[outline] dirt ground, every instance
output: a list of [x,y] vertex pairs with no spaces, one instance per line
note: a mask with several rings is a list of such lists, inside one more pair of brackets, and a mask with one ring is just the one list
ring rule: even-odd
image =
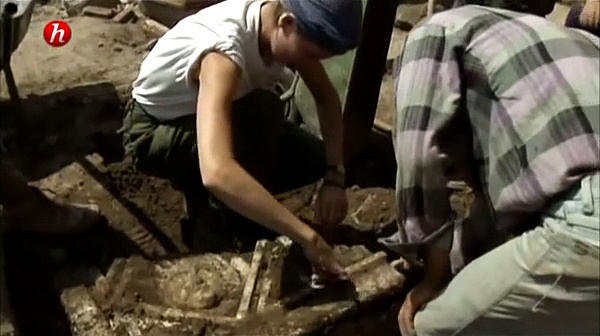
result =
[[[140,174],[122,155],[118,130],[130,87],[149,42],[155,37],[144,31],[141,23],[120,24],[101,19],[86,17],[66,18],[74,34],[69,44],[61,48],[51,48],[42,40],[43,25],[50,19],[65,17],[63,13],[51,6],[37,6],[28,34],[13,56],[12,66],[23,101],[23,110],[17,110],[7,104],[5,84],[1,83],[0,118],[1,141],[7,156],[33,181],[45,179],[41,185],[47,194],[69,201],[91,201],[98,204],[110,221],[111,231],[82,236],[51,240],[28,236],[8,236],[5,241],[11,298],[26,335],[70,335],[68,323],[57,296],[56,275],[72,272],[77,264],[99,264],[106,268],[114,258],[138,254],[153,258],[171,258],[188,252],[182,242],[179,224],[183,216],[183,200],[181,194],[170,187],[169,182]],[[351,204],[355,210],[349,220],[358,229],[371,232],[389,222],[393,217],[392,186],[395,169],[389,139],[375,136],[370,149],[349,168],[349,174],[354,177],[349,183],[357,186],[350,190]],[[310,187],[278,197],[290,208],[307,219],[311,217],[310,203],[314,189]],[[87,173],[84,179],[46,178],[76,161]],[[113,197],[97,197],[80,191],[95,183],[100,183]],[[91,275],[71,273],[67,282],[85,282]],[[354,230],[347,230],[355,239],[366,239]],[[369,209],[357,208],[367,201],[372,203]],[[386,306],[385,314],[376,316],[379,321],[389,314]],[[379,189],[361,189],[374,186]],[[131,213],[136,220],[128,219]]]

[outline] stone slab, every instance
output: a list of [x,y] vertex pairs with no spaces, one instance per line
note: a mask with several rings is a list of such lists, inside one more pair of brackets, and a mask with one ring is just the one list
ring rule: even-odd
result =
[[[62,291],[62,300],[77,336],[96,336],[98,331],[108,324],[115,334],[151,335],[159,330],[162,335],[180,334],[188,331],[198,335],[239,335],[242,330],[244,335],[276,336],[307,335],[338,322],[349,313],[357,309],[368,309],[369,304],[379,299],[397,294],[404,282],[404,277],[387,262],[385,252],[372,253],[362,246],[336,246],[336,253],[351,276],[353,282],[342,286],[327,286],[321,289],[311,287],[307,273],[302,273],[302,260],[294,256],[294,247],[286,238],[273,241],[259,241],[253,255],[242,256],[250,268],[242,274],[234,264],[235,258],[211,254],[184,257],[166,261],[150,261],[137,257],[117,260],[106,275],[98,278],[93,286],[86,288],[79,286]],[[99,321],[92,329],[89,322],[92,319]],[[297,281],[291,285],[290,273]]]

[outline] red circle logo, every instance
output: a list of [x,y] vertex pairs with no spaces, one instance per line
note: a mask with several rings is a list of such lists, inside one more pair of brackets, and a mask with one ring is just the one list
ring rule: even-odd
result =
[[50,46],[55,47],[61,47],[65,45],[70,41],[72,34],[71,28],[66,21],[60,20],[53,20],[48,22],[44,28],[43,35],[44,39]]

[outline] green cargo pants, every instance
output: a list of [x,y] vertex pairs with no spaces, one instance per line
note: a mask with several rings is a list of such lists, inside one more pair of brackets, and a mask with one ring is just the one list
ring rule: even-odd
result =
[[[266,188],[274,194],[285,192],[315,182],[323,176],[326,168],[326,162],[324,146],[321,140],[296,126],[285,121],[284,116],[285,104],[274,93],[264,90],[257,90],[233,103],[232,124],[234,154],[237,161]],[[168,121],[160,121],[146,113],[137,102],[131,101],[127,108],[123,129],[123,143],[126,155],[133,158],[138,169],[146,174],[170,180],[175,188],[189,195],[202,197],[208,195],[202,183],[199,167],[196,138],[196,115],[191,115]]]

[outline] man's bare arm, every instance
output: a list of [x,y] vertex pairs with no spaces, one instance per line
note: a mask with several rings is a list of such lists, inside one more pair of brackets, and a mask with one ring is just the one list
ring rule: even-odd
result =
[[206,55],[201,62],[199,78],[201,89],[199,93],[197,117],[197,127],[200,168],[204,185],[218,198],[224,202],[227,206],[254,221],[281,234],[286,235],[295,241],[305,246],[313,243],[318,237],[314,230],[297,218],[277,201],[265,188],[242,168],[235,159],[233,152],[231,118],[234,93],[241,76],[241,71],[237,65],[226,56],[219,53],[214,52]]

